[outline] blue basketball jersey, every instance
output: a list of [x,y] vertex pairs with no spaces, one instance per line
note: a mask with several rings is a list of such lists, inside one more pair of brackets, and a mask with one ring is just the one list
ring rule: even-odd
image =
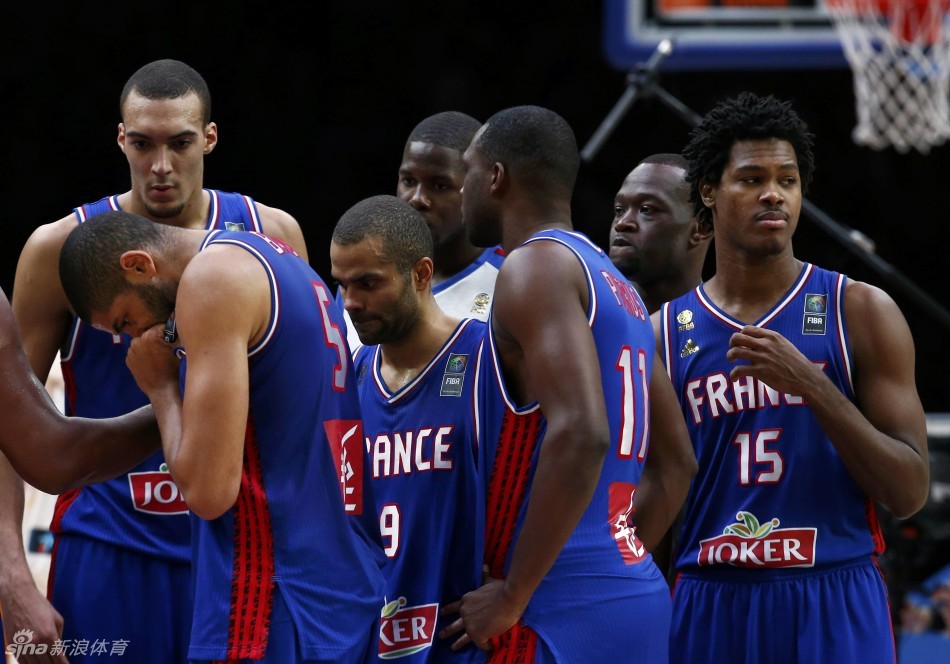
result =
[[[744,326],[716,306],[700,287],[662,307],[663,358],[682,406],[699,466],[687,499],[675,563],[679,570],[754,570],[765,574],[787,568],[807,568],[846,561],[884,550],[873,503],[854,481],[802,397],[779,393],[751,376],[732,382],[728,375],[735,364],[725,359],[730,337]],[[806,263],[794,285],[755,325],[780,333],[817,365],[844,394],[853,400],[852,365],[842,301],[847,277]]]
[[256,233],[211,231],[200,249],[223,245],[238,247],[254,256],[266,270],[271,290],[271,317],[262,338],[248,349],[250,392],[241,486],[235,505],[217,519],[209,521],[193,516],[192,552],[196,587],[190,658],[202,660],[261,658],[266,652],[275,585],[292,616],[304,658],[349,661],[353,653],[367,651],[367,636],[378,618],[383,598],[382,551],[369,532],[376,526],[371,491],[365,490],[360,408],[342,317],[326,284],[289,246]]
[[[593,498],[552,568],[535,592],[523,615],[522,624],[535,631],[558,661],[628,661],[632,656],[643,662],[665,661],[670,613],[669,587],[636,535],[633,501],[649,447],[649,387],[655,354],[654,337],[646,309],[632,285],[620,274],[604,252],[581,233],[550,230],[537,233],[525,243],[556,242],[573,252],[586,274],[589,299],[587,316],[596,346],[612,441]],[[485,369],[480,376],[482,432],[479,454],[481,519],[484,523],[484,559],[493,578],[504,578],[510,565],[513,546],[523,523],[531,484],[545,436],[545,419],[538,403],[518,407],[508,395],[493,334],[489,331]]]
[[[53,532],[81,535],[152,556],[179,562],[190,561],[188,510],[164,463],[164,456],[159,451],[126,474],[109,481],[66,492],[58,498],[51,528]],[[95,329],[74,317],[66,347],[60,353],[66,391],[66,411],[68,415],[96,418],[109,418],[127,413],[149,403],[124,363],[130,339],[128,335],[114,335]],[[206,229],[214,228],[261,231],[261,225],[255,204],[250,197],[207,189],[211,198]],[[101,212],[120,210],[118,196],[111,196],[74,209],[78,224]]]
[[480,656],[473,646],[457,654],[450,651],[451,640],[438,638],[437,632],[455,618],[440,619],[439,608],[480,585],[480,576],[475,574],[476,428],[476,383],[477,361],[486,326],[483,322],[465,318],[440,350],[413,380],[393,393],[381,376],[381,347],[363,346],[356,352],[355,367],[359,389],[368,464],[371,469],[379,526],[388,563],[385,570],[387,603],[384,607],[377,651],[380,659],[421,662]]

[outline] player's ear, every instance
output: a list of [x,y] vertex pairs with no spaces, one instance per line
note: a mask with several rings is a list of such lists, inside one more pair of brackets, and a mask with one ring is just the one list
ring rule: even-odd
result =
[[120,122],[118,125],[118,131],[117,142],[120,148],[124,154],[125,150],[126,133],[124,123]]
[[154,260],[147,252],[140,250],[131,250],[123,253],[119,259],[120,267],[126,279],[132,283],[144,283],[153,277],[156,273],[156,268]]
[[412,268],[412,276],[415,289],[419,291],[425,290],[429,285],[433,277],[434,271],[434,265],[431,257],[421,257]]
[[204,131],[205,144],[203,150],[203,154],[207,155],[213,150],[217,143],[218,135],[216,123],[212,122],[209,122]]
[[703,218],[693,218],[691,222],[692,227],[690,233],[690,244],[695,246],[707,241],[713,237],[714,233],[713,227],[711,221]]
[[504,165],[500,162],[495,162],[492,167],[492,174],[490,179],[491,183],[490,191],[493,193],[501,193],[508,185],[508,175]]
[[701,199],[704,205],[708,208],[713,208],[715,205],[717,191],[718,191],[714,184],[702,179],[700,183],[699,188]]

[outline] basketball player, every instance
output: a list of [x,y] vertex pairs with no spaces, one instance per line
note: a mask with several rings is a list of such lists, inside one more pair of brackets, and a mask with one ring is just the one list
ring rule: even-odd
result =
[[[462,154],[481,125],[479,121],[461,112],[449,111],[437,113],[424,119],[414,127],[406,141],[400,166],[396,195],[409,203],[423,215],[433,237],[434,255],[433,293],[440,308],[450,315],[460,318],[469,317],[486,321],[499,267],[504,257],[500,247],[479,248],[471,244],[462,225],[461,206],[461,189],[464,173]],[[353,351],[361,345],[347,315],[349,344]]]
[[[138,384],[154,406],[168,469],[191,510],[195,595],[189,660],[260,660],[277,663],[308,661],[365,661],[373,641],[383,596],[382,555],[370,499],[363,517],[362,436],[358,398],[341,315],[322,279],[288,245],[257,233],[180,229],[121,211],[100,214],[77,226],[63,243],[59,272],[71,305],[82,320],[103,331],[134,336],[126,361]],[[181,349],[163,340],[163,325],[174,311]],[[183,390],[179,386],[179,360],[182,356]],[[371,527],[359,528],[364,517]]]
[[[614,264],[634,285],[651,315],[665,302],[681,295],[702,283],[703,266],[712,236],[711,224],[694,215],[689,200],[690,189],[686,177],[689,164],[680,154],[660,153],[645,158],[627,175],[615,197],[614,216],[609,235],[609,255]],[[665,576],[670,574],[671,568],[672,533],[668,533],[650,553]],[[648,466],[656,457],[647,460]]]
[[633,283],[650,314],[658,310],[661,304],[681,295],[702,283],[702,270],[713,231],[709,223],[694,216],[689,200],[689,186],[685,178],[689,164],[680,154],[654,154],[644,159],[627,175],[615,197],[614,216],[609,235],[609,256],[616,266]]
[[333,233],[331,252],[332,272],[363,344],[355,354],[356,379],[359,388],[365,438],[384,549],[388,557],[386,599],[377,651],[380,659],[413,662],[483,659],[474,646],[453,655],[448,641],[434,638],[437,628],[444,626],[438,610],[480,584],[475,555],[476,456],[475,397],[476,363],[486,324],[470,318],[459,319],[442,311],[432,295],[433,239],[423,217],[406,202],[392,196],[377,196],[358,203],[342,216]]
[[[59,251],[68,232],[98,212],[122,209],[159,223],[185,228],[223,228],[262,231],[289,242],[302,254],[306,252],[300,228],[290,215],[244,196],[202,188],[204,159],[217,145],[217,126],[210,120],[211,100],[206,82],[193,68],[175,60],[158,60],[133,73],[121,92],[118,143],[130,166],[131,190],[76,208],[73,214],[35,230],[20,255],[12,301],[27,356],[37,376],[44,380],[57,351],[61,349],[69,416],[110,417],[129,412],[147,403],[124,363],[129,338],[93,330],[73,316],[57,272]],[[36,644],[61,637],[54,625],[58,610],[64,618],[63,639],[128,640],[124,655],[137,661],[160,663],[185,660],[190,620],[190,531],[185,504],[159,452],[121,478],[60,495],[51,528],[56,534],[50,588],[51,608],[37,592],[19,555],[0,570],[0,599],[8,637],[22,627],[34,631]],[[8,542],[19,527],[22,486],[4,461],[0,484],[8,495],[0,498],[0,533]],[[71,663],[87,661],[73,652]]]
[[700,467],[687,500],[675,563],[681,573],[674,593],[671,662],[895,662],[895,653],[885,585],[874,559],[885,547],[874,511],[877,502],[902,519],[915,513],[927,500],[929,469],[924,413],[914,384],[914,344],[903,316],[891,298],[877,288],[796,259],[791,243],[813,170],[812,136],[789,103],[745,93],[717,104],[693,132],[685,150],[695,210],[715,227],[716,274],[702,286],[663,306],[655,318],[660,349],[682,406]]
[[[621,661],[665,662],[670,609],[668,586],[647,552],[670,525],[686,494],[695,465],[676,400],[654,350],[652,330],[641,299],[600,248],[571,227],[570,200],[580,160],[573,132],[562,117],[544,108],[523,105],[498,112],[479,130],[465,154],[463,214],[472,243],[486,247],[501,241],[507,255],[496,284],[480,405],[485,410],[479,454],[481,528],[489,582],[462,598],[459,619],[443,632],[446,638],[465,630],[453,647],[473,642],[498,661],[580,662]],[[641,473],[647,452],[665,457],[662,476],[651,479]]]

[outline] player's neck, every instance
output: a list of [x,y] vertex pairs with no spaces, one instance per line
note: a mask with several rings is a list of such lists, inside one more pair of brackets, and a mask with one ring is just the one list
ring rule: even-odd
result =
[[152,214],[140,199],[135,195],[134,191],[129,191],[119,196],[118,200],[120,209],[141,216],[157,223],[183,228],[194,229],[206,229],[210,206],[210,195],[203,189],[198,189],[196,193],[185,205],[181,212],[173,216],[165,217]]
[[634,286],[640,295],[649,314],[653,314],[666,302],[674,299],[694,289],[702,283],[701,273],[691,274],[684,273],[669,279],[652,283],[646,286],[634,282]]
[[449,246],[436,247],[433,258],[434,264],[433,284],[438,284],[457,274],[466,268],[481,255],[484,249],[470,244],[464,237],[458,242],[453,243]]
[[738,320],[749,323],[754,322],[771,309],[788,291],[801,273],[803,262],[795,258],[790,249],[782,254],[758,260],[735,260],[729,256],[716,255],[716,273],[704,286],[704,291],[718,307]]
[[459,320],[444,313],[432,300],[410,332],[401,339],[381,344],[381,371],[384,382],[391,391],[397,391],[410,382],[423,370],[444,345],[458,325]]
[[514,203],[509,206],[502,215],[502,243],[506,256],[534,235],[544,230],[557,229],[568,231],[573,231],[573,225],[569,200],[561,201],[554,200],[541,205],[537,204],[533,201],[524,201],[520,204]]

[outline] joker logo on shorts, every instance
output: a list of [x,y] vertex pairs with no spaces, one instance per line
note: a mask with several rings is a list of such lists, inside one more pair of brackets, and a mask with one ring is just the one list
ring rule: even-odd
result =
[[135,510],[158,515],[175,515],[188,513],[189,509],[171,475],[168,471],[167,464],[163,463],[158,471],[132,473],[128,474],[131,496]]

